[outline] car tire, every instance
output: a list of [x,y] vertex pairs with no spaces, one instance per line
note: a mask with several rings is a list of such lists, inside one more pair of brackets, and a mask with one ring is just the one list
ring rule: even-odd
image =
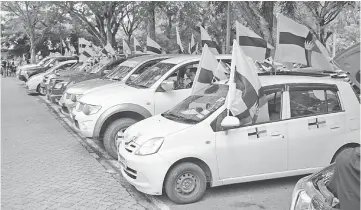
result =
[[122,118],[112,122],[106,129],[105,133],[104,134],[103,143],[106,150],[113,158],[117,159],[118,155],[117,154],[117,149],[115,143],[116,137],[118,136],[118,132],[122,130],[124,131],[125,129],[139,121],[131,118]]
[[41,95],[40,86],[40,84],[39,84],[36,89],[36,92]]
[[170,170],[166,178],[164,187],[167,195],[169,199],[175,203],[180,204],[186,204],[195,202],[199,200],[204,196],[207,184],[207,181],[205,173],[199,166],[193,163],[181,163]]

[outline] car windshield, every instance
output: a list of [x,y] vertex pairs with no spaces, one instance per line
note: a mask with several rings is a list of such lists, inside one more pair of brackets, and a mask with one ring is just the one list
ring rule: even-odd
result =
[[143,72],[136,78],[132,81],[127,80],[126,84],[132,86],[144,88],[149,88],[173,67],[175,66],[175,64],[165,63],[159,63],[147,69]]
[[102,70],[106,65],[108,62],[107,63],[108,59],[107,61],[102,61],[96,64],[92,67],[91,66],[92,70],[90,72],[91,74],[95,74]]
[[47,58],[43,58],[38,64],[38,65],[43,66],[44,66],[44,65],[47,61],[51,59],[51,57],[45,57]]
[[109,79],[116,80],[121,80],[136,66],[139,62],[132,61],[128,60],[120,64],[112,71],[103,78]]
[[161,115],[168,119],[172,120],[186,123],[191,124],[195,124],[205,119],[214,112],[222,106],[225,102],[228,91],[228,85],[220,84],[213,84],[215,85],[208,86],[198,91],[190,96],[173,108],[166,112]]
[[55,61],[55,59],[51,59],[47,61],[46,61],[44,65],[42,66],[48,66]]

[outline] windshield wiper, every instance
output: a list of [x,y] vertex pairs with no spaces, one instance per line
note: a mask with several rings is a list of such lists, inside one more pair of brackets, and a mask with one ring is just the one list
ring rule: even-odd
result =
[[130,82],[125,83],[130,86],[144,88],[149,88],[147,86],[134,83],[135,82],[130,81]]
[[189,123],[198,123],[199,121],[192,119],[186,118],[182,116],[177,115],[170,113],[164,113],[160,115],[164,117],[169,117],[175,119],[176,119]]

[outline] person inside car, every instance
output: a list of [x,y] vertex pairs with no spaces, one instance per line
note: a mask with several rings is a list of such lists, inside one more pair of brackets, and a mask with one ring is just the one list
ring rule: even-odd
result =
[[[349,148],[342,151],[337,157],[335,161],[335,170],[327,186],[327,187],[334,195],[339,200],[340,210],[360,210],[360,147],[354,148]],[[337,210],[334,207],[333,210]]]
[[194,81],[197,70],[197,68],[195,67],[191,67],[187,69],[186,72],[187,79],[185,79],[184,85],[185,83],[185,88],[191,88],[193,84],[193,80]]

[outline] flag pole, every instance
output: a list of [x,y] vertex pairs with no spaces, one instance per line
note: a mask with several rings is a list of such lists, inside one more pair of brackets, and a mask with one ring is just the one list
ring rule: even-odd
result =
[[226,53],[227,55],[230,51],[230,25],[231,19],[230,21],[231,16],[230,18],[231,15],[230,12],[231,14],[231,10],[230,6],[231,2],[229,1],[228,0],[227,11],[227,26],[226,41]]

